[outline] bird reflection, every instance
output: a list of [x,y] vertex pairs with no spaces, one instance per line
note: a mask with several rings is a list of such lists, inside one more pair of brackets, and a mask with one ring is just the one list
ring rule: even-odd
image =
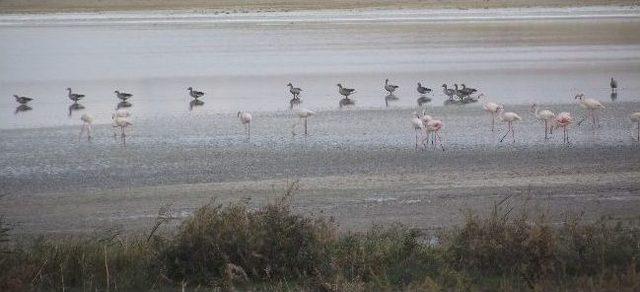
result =
[[295,97],[290,100],[290,109],[291,109],[295,106],[299,106],[302,102],[301,98]]
[[32,107],[29,106],[25,104],[22,104],[17,107],[16,108],[14,113],[17,114],[20,112],[23,112],[32,110]]
[[191,111],[195,107],[203,106],[205,102],[197,99],[193,99],[189,104],[189,110]]
[[69,106],[68,110],[68,114],[71,118],[73,112],[85,109],[85,108],[82,104],[75,102]]
[[400,99],[392,93],[391,93],[386,96],[385,97],[385,104],[387,108],[389,106],[389,102],[396,101]]
[[119,102],[116,107],[116,111],[118,109],[124,108],[128,108],[132,106],[132,104],[126,101],[121,101],[123,102]]
[[430,97],[426,96],[422,95],[424,96],[420,96],[417,100],[418,106],[421,107],[425,104],[430,102],[433,100]]
[[348,98],[344,98],[339,101],[339,107],[341,108],[345,106],[351,106],[355,105],[355,100]]
[[612,92],[610,95],[610,99],[613,101],[615,101],[618,97],[618,93],[616,92]]

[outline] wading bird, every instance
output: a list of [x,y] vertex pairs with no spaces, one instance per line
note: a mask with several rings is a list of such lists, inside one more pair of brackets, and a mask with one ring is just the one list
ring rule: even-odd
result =
[[389,79],[386,79],[385,82],[384,88],[390,95],[394,93],[393,92],[399,88],[399,86],[395,85],[389,83]]
[[127,100],[133,96],[132,94],[118,91],[119,90],[114,91],[118,99],[122,100],[122,102],[126,102]]
[[24,105],[33,100],[34,99],[24,96],[19,96],[14,94],[13,96],[15,97],[16,102],[17,102],[22,105]]
[[237,112],[237,116],[242,124],[245,128],[247,132],[247,136],[249,140],[251,136],[251,125],[252,117],[250,113],[242,111]]
[[634,123],[636,123],[637,131],[637,141],[640,142],[640,112],[635,112],[629,116],[630,120]]
[[587,116],[577,123],[578,127],[586,118],[591,118],[593,128],[594,127],[599,126],[599,119],[597,115],[596,111],[605,108],[599,101],[592,98],[584,98],[584,94],[580,93],[575,96],[574,100],[575,99],[579,100],[580,105],[588,111]]
[[297,88],[292,85],[292,83],[288,83],[287,85],[289,88],[290,93],[293,95],[293,99],[298,99],[299,95],[302,91],[302,89],[301,88]]
[[445,151],[439,131],[444,127],[444,123],[441,120],[435,119],[428,115],[423,115],[422,120],[424,125],[424,129],[426,136],[423,140],[422,143],[426,149],[426,146],[429,142],[429,137],[431,134],[431,144],[435,146],[440,145],[442,150]]
[[515,134],[514,130],[513,123],[521,120],[521,117],[517,114],[513,112],[505,112],[503,107],[500,107],[498,110],[499,117],[501,121],[506,122],[508,126],[508,130],[505,134],[500,140],[501,143],[511,131],[513,142],[515,142]]
[[69,99],[76,103],[80,100],[86,96],[83,94],[72,93],[72,89],[71,88],[67,88],[68,94]]
[[349,96],[354,93],[357,92],[355,91],[357,90],[344,87],[339,83],[338,85],[337,83],[338,88],[338,92],[346,98],[344,99],[349,99]]
[[299,120],[299,121],[295,122],[292,127],[292,135],[296,135],[295,130],[296,125],[301,122],[303,123],[304,130],[304,134],[307,135],[308,133],[308,118],[316,114],[315,113],[315,112],[305,108],[299,108],[294,111],[297,116],[298,116]]
[[[112,113],[113,127],[115,128],[119,127],[121,130],[121,137],[124,138],[126,137],[125,130],[125,128],[130,126],[133,124],[128,121],[128,119],[130,115],[129,111],[122,109],[118,109],[113,115]],[[114,136],[116,135],[114,132]]]
[[430,93],[433,90],[429,89],[431,88],[423,87],[420,82],[418,82],[417,85],[417,92],[422,95]]
[[[482,105],[484,110],[490,114],[492,118],[491,126],[491,130],[493,133],[495,126],[495,119],[498,114],[499,110],[503,108],[503,106],[493,102],[486,102]],[[482,97],[484,95],[482,95],[478,97]]]
[[563,127],[563,143],[569,143],[568,128],[573,122],[573,119],[569,112],[560,112],[554,119],[554,125],[551,126],[557,128]]
[[90,115],[85,113],[80,118],[80,119],[83,123],[79,136],[79,138],[82,138],[83,133],[86,132],[87,134],[87,139],[91,141],[92,135],[92,124],[94,120],[93,116]]
[[417,112],[412,113],[414,116],[410,119],[411,124],[414,129],[415,133],[415,149],[417,152],[419,145],[419,136],[422,132],[424,129],[424,125],[423,121]]
[[618,84],[616,80],[615,81],[613,77],[611,77],[610,81],[611,93],[615,93],[617,92]]
[[545,132],[545,136],[544,134],[545,139],[548,139],[548,133],[551,133],[551,129],[554,127],[550,127],[549,123],[553,121],[555,115],[552,111],[548,110],[540,110],[537,104],[534,103],[531,107],[531,111],[535,116],[537,120],[542,121],[544,122]]
[[205,94],[205,92],[193,90],[192,86],[186,89],[188,90],[191,97],[195,99],[198,99],[204,96]]

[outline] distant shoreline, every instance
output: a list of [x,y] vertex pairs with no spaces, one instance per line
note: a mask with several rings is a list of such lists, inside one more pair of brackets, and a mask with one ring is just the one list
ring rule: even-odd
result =
[[189,0],[185,1],[169,0],[56,0],[49,1],[43,0],[1,0],[0,5],[0,14],[29,14],[95,12],[159,11],[169,11],[173,10],[182,11],[222,13],[229,14],[233,13],[280,12],[311,10],[343,10],[366,9],[458,9],[462,10],[471,9],[520,8],[545,7],[577,7],[600,6],[638,6],[640,2],[632,0],[582,0],[578,1],[548,0],[523,1],[513,0],[489,0],[483,1],[461,0],[446,1],[428,0],[424,1],[414,0],[387,1],[383,0],[370,0],[366,1],[348,0],[313,1],[305,0],[284,1],[280,0],[259,0],[245,1],[241,4],[234,0],[224,0],[212,2],[203,0]]

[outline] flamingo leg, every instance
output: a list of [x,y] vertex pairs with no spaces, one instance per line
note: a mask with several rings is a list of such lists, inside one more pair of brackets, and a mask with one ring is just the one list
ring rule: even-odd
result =
[[91,132],[92,134],[92,128],[91,124],[87,124],[87,139],[90,141],[92,137]]
[[494,132],[495,116],[495,114],[494,113],[490,114],[492,115],[492,126],[491,131]]
[[417,152],[418,148],[418,131],[420,130],[416,129],[414,130],[415,132],[415,149]]
[[508,130],[505,134],[500,140],[500,142],[504,142],[503,141],[506,137],[511,131],[511,124],[509,121],[508,126]]
[[544,121],[545,127],[545,140],[548,139],[548,121],[546,120]]
[[513,127],[510,122],[509,125],[511,129],[512,139],[515,144],[515,132]]
[[307,124],[308,121],[307,118],[304,118],[304,134],[307,135],[308,135]]
[[84,131],[85,131],[86,125],[87,124],[83,124],[83,125],[80,132],[79,136],[79,140],[81,138]]
[[637,128],[638,140],[640,143],[640,120],[637,124]]
[[444,150],[445,152],[445,149],[442,142],[442,139],[438,132],[433,133],[435,134],[439,142],[443,152]]

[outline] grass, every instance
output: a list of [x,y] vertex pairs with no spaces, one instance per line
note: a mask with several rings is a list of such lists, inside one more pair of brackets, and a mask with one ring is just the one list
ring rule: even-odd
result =
[[224,205],[213,202],[201,207],[172,233],[161,234],[158,227],[167,219],[160,218],[149,233],[123,241],[117,236],[90,236],[51,240],[43,238],[21,242],[9,240],[6,219],[0,218],[0,291],[33,290],[156,290],[182,288],[199,289],[362,291],[379,290],[504,290],[570,291],[587,290],[638,291],[640,287],[640,229],[637,223],[624,224],[604,219],[594,223],[583,223],[578,215],[561,225],[553,225],[544,215],[532,218],[525,213],[514,214],[500,202],[486,215],[469,214],[461,226],[441,231],[432,239],[419,231],[398,225],[386,227],[375,226],[366,232],[339,234],[331,220],[326,218],[311,218],[290,212],[291,197],[296,188],[294,183],[280,200],[254,210],[242,202]]

